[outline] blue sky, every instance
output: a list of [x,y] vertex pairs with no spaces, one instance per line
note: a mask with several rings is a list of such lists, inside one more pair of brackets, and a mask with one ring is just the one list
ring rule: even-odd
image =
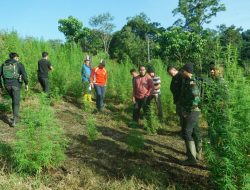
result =
[[[62,18],[66,18],[71,15],[81,21],[85,26],[89,27],[88,22],[90,18],[99,14],[108,12],[115,18],[114,23],[116,26],[116,31],[126,24],[126,18],[135,16],[142,12],[143,12],[152,20],[150,21],[158,22],[164,27],[171,26],[178,17],[173,17],[172,10],[178,6],[178,0],[0,0],[0,30],[9,31],[16,30],[22,37],[31,36],[36,38],[51,39],[59,39],[64,40],[64,35],[58,31],[58,20]],[[225,24],[229,26],[233,24],[238,27],[242,26],[244,30],[250,29],[250,15],[249,11],[250,7],[250,0],[222,0],[221,2],[226,5],[227,10],[218,14],[207,27],[214,28],[216,25]]]

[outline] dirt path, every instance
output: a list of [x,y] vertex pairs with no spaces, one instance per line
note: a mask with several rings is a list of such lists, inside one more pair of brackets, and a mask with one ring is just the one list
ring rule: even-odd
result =
[[[209,189],[208,172],[205,164],[202,161],[197,167],[187,167],[180,165],[180,161],[185,159],[185,148],[183,140],[179,137],[179,126],[171,126],[164,125],[159,135],[149,135],[142,129],[139,131],[144,134],[145,142],[145,147],[140,153],[132,153],[127,150],[126,140],[128,133],[131,129],[127,124],[130,120],[130,114],[124,105],[117,105],[105,109],[104,113],[95,114],[87,113],[71,103],[63,102],[54,106],[55,113],[61,127],[63,127],[69,140],[69,146],[67,150],[67,159],[62,167],[56,170],[49,171],[49,175],[53,176],[53,183],[59,184],[71,175],[72,179],[78,179],[78,187],[85,181],[83,173],[86,173],[85,168],[91,168],[91,172],[96,176],[100,176],[108,181],[124,179],[129,179],[133,176],[147,184],[152,184],[157,187],[158,184],[163,184],[167,186],[176,184],[185,189]],[[9,127],[6,121],[6,115],[1,114],[0,125],[0,138],[2,142],[7,143],[11,142],[17,129]],[[93,143],[89,143],[87,136],[86,126],[86,119],[91,116],[95,117],[97,122],[98,137]],[[62,186],[67,185],[70,181],[68,178],[68,183],[64,182]]]

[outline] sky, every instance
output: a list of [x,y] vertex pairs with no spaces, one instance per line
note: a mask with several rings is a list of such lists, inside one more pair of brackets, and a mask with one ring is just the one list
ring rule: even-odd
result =
[[[33,37],[46,40],[53,39],[59,39],[63,41],[65,40],[64,35],[58,31],[58,20],[66,18],[69,16],[73,16],[83,23],[84,27],[90,27],[88,22],[91,17],[108,12],[115,18],[113,22],[116,26],[115,31],[119,30],[127,23],[127,18],[135,16],[143,12],[150,18],[152,22],[158,22],[164,27],[169,27],[180,17],[176,16],[173,16],[172,12],[178,5],[178,0],[0,0],[0,31],[17,31],[20,36],[25,37]],[[217,25],[224,24],[227,26],[235,25],[237,27],[241,27],[245,30],[250,29],[250,0],[221,0],[221,2],[225,4],[227,10],[223,12],[218,13],[216,17],[213,17],[211,23],[204,27],[215,29]]]

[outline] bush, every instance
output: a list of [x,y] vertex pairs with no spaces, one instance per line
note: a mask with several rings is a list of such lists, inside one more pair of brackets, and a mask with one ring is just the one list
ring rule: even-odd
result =
[[91,117],[90,116],[87,120],[86,124],[88,137],[89,142],[92,142],[97,139],[98,133],[96,125],[96,121],[95,118]]
[[13,144],[13,157],[15,164],[15,168],[18,172],[31,173],[40,173],[42,170],[59,166],[65,158],[64,152],[66,148],[67,142],[66,138],[62,129],[58,127],[58,123],[54,118],[54,114],[52,110],[49,106],[49,102],[45,95],[40,97],[40,99],[37,106],[35,107],[31,105],[24,110],[24,115],[21,124],[22,128],[16,133],[17,138]]

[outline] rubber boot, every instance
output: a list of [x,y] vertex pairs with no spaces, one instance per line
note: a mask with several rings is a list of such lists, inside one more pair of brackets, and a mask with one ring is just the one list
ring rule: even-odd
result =
[[91,102],[92,102],[92,98],[91,94],[88,94],[88,101]]
[[84,94],[83,99],[84,102],[87,102],[88,100],[88,94]]
[[196,147],[196,159],[198,160],[202,160],[202,141],[198,141],[200,142],[195,143]]
[[188,158],[186,160],[182,161],[182,165],[191,166],[195,165],[197,164],[196,155],[196,149],[194,141],[185,141],[187,152],[187,156]]

